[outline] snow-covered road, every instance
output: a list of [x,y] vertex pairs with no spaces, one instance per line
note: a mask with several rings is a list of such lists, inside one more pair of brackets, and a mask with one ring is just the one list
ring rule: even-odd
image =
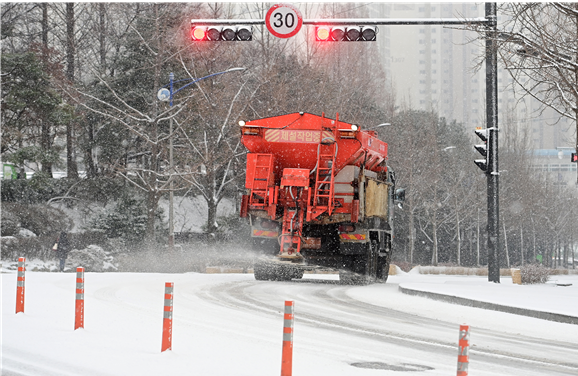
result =
[[[272,375],[280,373],[283,307],[284,300],[295,300],[294,375],[398,375],[406,370],[428,375],[447,375],[456,373],[458,329],[464,323],[471,325],[470,375],[578,375],[578,326],[450,304],[402,294],[398,290],[398,283],[412,282],[405,276],[391,276],[389,283],[367,286],[342,286],[335,275],[310,275],[301,281],[285,282],[258,282],[249,274],[199,274],[85,273],[85,329],[73,331],[75,274],[26,273],[26,314],[14,314],[16,274],[2,274],[2,375],[160,375],[164,374],[233,375]],[[164,282],[174,282],[173,350],[160,354]],[[420,276],[420,283],[427,277],[440,282],[441,276]],[[475,281],[477,277],[461,277],[465,281]]]

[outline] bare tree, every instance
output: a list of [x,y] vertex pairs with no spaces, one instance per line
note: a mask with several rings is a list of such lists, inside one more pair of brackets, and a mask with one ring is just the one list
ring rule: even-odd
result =
[[[140,59],[143,63],[134,70],[127,69],[119,77],[101,76],[98,69],[91,71],[98,81],[86,88],[62,86],[62,90],[68,93],[70,98],[87,111],[121,126],[132,134],[127,143],[127,153],[122,160],[118,159],[114,166],[114,171],[146,194],[147,215],[146,241],[150,243],[155,239],[155,220],[159,201],[163,193],[169,191],[170,183],[187,172],[178,166],[174,170],[169,169],[167,147],[169,139],[175,135],[168,132],[167,126],[170,119],[176,117],[186,108],[187,98],[171,108],[160,108],[159,102],[150,100],[167,79],[162,77],[162,70],[169,62],[174,53],[174,41],[170,39],[168,30],[175,26],[170,18],[172,13],[168,5],[153,4],[136,10],[137,14],[129,28],[131,32],[126,35],[125,45],[126,51],[118,58],[123,60],[124,64],[132,64],[132,59]],[[177,184],[176,189],[182,189],[182,185]],[[121,64],[116,65],[120,70]]]
[[[498,31],[495,35],[500,58],[522,95],[532,97],[545,107],[551,108],[561,116],[573,120],[576,124],[576,140],[575,145],[578,150],[578,48],[576,44],[578,37],[578,3],[538,2],[534,3],[503,3],[498,12],[505,21],[498,25]],[[484,27],[476,27],[482,38],[487,37]]]

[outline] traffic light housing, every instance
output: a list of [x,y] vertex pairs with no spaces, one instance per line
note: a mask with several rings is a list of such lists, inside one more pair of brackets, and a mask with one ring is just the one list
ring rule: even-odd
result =
[[480,127],[476,127],[475,134],[485,143],[481,144],[474,145],[475,150],[479,152],[485,159],[478,159],[474,160],[475,163],[482,171],[487,172],[489,163],[488,162],[488,145],[489,137],[490,133],[488,129],[483,129]]
[[210,26],[196,25],[192,25],[191,30],[191,39],[194,41],[251,41],[253,32],[251,25],[214,25]]
[[571,153],[571,162],[578,163],[578,153]]
[[358,26],[322,25],[315,27],[315,35],[316,41],[325,42],[348,41],[375,41],[378,30],[376,26]]

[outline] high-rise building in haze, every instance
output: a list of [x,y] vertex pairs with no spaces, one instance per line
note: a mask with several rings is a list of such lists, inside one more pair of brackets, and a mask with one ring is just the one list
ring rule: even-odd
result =
[[[456,26],[380,26],[377,42],[383,67],[395,90],[397,106],[423,110],[433,110],[450,121],[455,119],[473,132],[476,127],[485,125],[485,84],[484,41],[475,33]],[[535,169],[551,173],[559,180],[576,179],[576,164],[569,163],[569,157],[560,159],[560,150],[573,145],[575,125],[569,119],[563,118],[552,109],[545,109],[535,100],[515,93],[509,73],[498,66],[498,117],[501,130],[500,138],[506,138],[504,132],[516,131],[517,137],[526,134],[530,148],[535,150]],[[476,18],[485,16],[485,3],[372,3],[367,5],[369,18]],[[562,175],[558,171],[569,172]]]

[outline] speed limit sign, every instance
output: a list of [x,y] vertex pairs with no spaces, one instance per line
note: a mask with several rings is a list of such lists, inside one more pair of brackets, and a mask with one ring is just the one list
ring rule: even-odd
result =
[[298,34],[303,22],[301,12],[294,6],[290,4],[276,4],[269,9],[265,18],[267,29],[275,36],[281,38],[288,38]]

